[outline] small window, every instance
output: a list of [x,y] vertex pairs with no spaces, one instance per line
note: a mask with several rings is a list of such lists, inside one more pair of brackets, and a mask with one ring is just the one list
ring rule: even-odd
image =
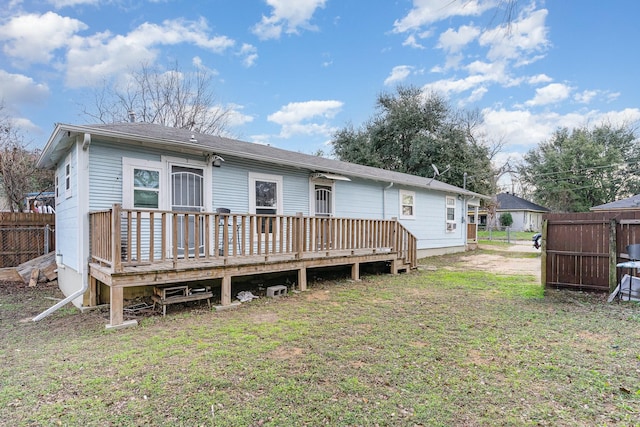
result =
[[446,232],[455,232],[457,224],[455,220],[456,216],[456,198],[447,196],[446,199]]
[[64,170],[64,179],[65,197],[69,199],[72,195],[71,184],[71,165],[70,158],[66,158],[68,159],[65,161]]
[[400,219],[415,219],[415,192],[401,190],[399,194],[400,194],[400,204],[401,202],[400,211]]

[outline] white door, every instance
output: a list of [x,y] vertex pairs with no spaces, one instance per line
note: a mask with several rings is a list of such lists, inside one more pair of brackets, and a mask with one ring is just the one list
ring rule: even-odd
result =
[[[171,165],[171,210],[177,212],[192,212],[197,213],[204,212],[205,207],[204,196],[204,168],[199,168]],[[190,256],[195,255],[195,215],[180,215],[178,218],[178,228],[177,232],[178,240],[178,254],[183,257],[186,253]],[[199,253],[203,255],[204,247],[204,218],[201,217],[199,226]],[[185,220],[188,224],[185,231]]]

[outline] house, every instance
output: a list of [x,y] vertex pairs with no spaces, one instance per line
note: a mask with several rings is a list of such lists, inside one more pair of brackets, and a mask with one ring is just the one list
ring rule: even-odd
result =
[[497,201],[498,205],[496,211],[496,219],[500,224],[500,216],[508,212],[513,217],[513,222],[510,228],[515,231],[539,231],[542,227],[542,214],[551,211],[547,208],[536,204],[527,200],[506,192],[497,195]]
[[[500,216],[506,213],[511,213],[513,221],[510,229],[514,231],[540,231],[542,227],[542,215],[550,211],[549,209],[507,192],[498,194],[496,197],[495,224],[500,225]],[[478,221],[480,226],[489,226],[492,222],[489,213],[486,209],[478,212]]]
[[221,306],[230,305],[234,278],[271,272],[298,271],[298,288],[306,289],[306,268],[349,264],[356,280],[360,263],[388,262],[392,273],[416,267],[417,257],[466,250],[466,205],[486,197],[439,181],[216,136],[196,134],[186,130],[145,123],[120,123],[81,126],[58,124],[43,150],[37,167],[55,169],[56,241],[59,285],[64,294],[78,307],[110,302],[112,327],[123,325],[123,299],[138,293],[148,294],[163,285],[204,281],[207,288],[220,290]]
[[640,210],[640,194],[627,198],[604,204],[593,207],[589,210],[595,212],[614,211],[621,211],[636,210]]

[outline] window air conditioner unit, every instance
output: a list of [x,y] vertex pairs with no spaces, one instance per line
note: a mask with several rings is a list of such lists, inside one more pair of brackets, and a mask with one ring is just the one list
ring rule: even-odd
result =
[[452,222],[448,222],[447,225],[447,231],[455,231],[456,229],[456,223]]

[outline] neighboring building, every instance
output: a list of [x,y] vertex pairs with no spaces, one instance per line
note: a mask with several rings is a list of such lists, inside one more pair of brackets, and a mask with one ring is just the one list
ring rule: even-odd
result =
[[615,211],[636,210],[640,210],[640,194],[638,194],[625,199],[623,199],[616,201],[600,205],[590,208],[590,211],[594,211],[598,212],[605,211]]
[[7,197],[3,186],[0,186],[0,212],[6,212],[11,210],[10,203]]
[[[352,262],[357,278],[357,263],[384,258],[384,252],[399,250],[394,243],[383,243],[395,221],[413,237],[409,250],[417,257],[466,250],[467,229],[464,225],[468,203],[476,203],[485,196],[434,180],[216,136],[198,134],[185,130],[144,123],[122,123],[81,126],[58,124],[38,160],[38,167],[55,169],[56,195],[56,244],[60,266],[58,273],[60,287],[67,296],[86,290],[90,279],[109,285],[112,302],[112,324],[122,321],[113,311],[114,298],[121,301],[123,288],[136,285],[133,281],[122,285],[126,272],[120,274],[121,259],[109,259],[114,254],[132,265],[146,257],[147,264],[172,259],[174,263],[218,255],[206,250],[215,233],[206,227],[216,211],[235,214],[228,236],[234,247],[233,253],[220,249],[226,261],[223,266],[206,265],[202,270],[202,277],[223,279],[223,304],[229,300],[231,274],[227,262],[232,258],[260,254],[260,245],[271,252],[290,235],[298,239],[284,222],[309,217],[306,228],[322,223],[331,228],[331,236],[318,228],[302,230],[305,238],[280,249],[280,253],[293,253],[293,248],[309,247],[309,239],[322,239],[326,253],[316,250],[316,264],[299,261],[308,252],[296,252],[296,262],[289,270],[299,270],[306,287],[306,267],[319,265],[322,256],[322,265],[349,264],[349,258],[332,258],[331,248],[348,248],[356,234],[363,237],[350,251],[350,256],[357,256],[359,248],[371,248],[370,253]],[[117,212],[121,207],[130,213],[122,218],[131,227],[121,237],[113,235],[114,222],[98,223],[99,212]],[[95,304],[96,292],[92,287],[82,296],[75,295],[74,302],[77,306]],[[163,218],[177,212],[192,212],[188,219],[172,225]],[[200,244],[200,251],[190,246],[187,258],[185,248],[171,250],[172,241]],[[177,281],[178,277],[156,273],[155,283]],[[141,231],[145,222],[161,219],[150,231]],[[369,222],[359,223],[354,221],[330,222],[333,218],[351,218]],[[268,264],[269,271],[284,271],[288,266]],[[91,230],[101,225],[106,235],[91,235]],[[91,253],[103,241],[106,253]],[[263,220],[262,215],[278,215],[275,219]],[[247,274],[236,267],[232,274]],[[262,271],[253,266],[254,275]],[[163,235],[154,236],[161,228]],[[192,271],[190,280],[197,278]]]
[[[540,231],[542,227],[542,218],[543,214],[549,212],[549,209],[514,195],[507,192],[498,194],[497,199],[496,217],[495,224],[499,227],[501,215],[507,212],[511,214],[513,221],[510,229],[514,231]],[[487,209],[479,210],[478,217],[479,226],[484,227],[488,226],[489,219]]]

